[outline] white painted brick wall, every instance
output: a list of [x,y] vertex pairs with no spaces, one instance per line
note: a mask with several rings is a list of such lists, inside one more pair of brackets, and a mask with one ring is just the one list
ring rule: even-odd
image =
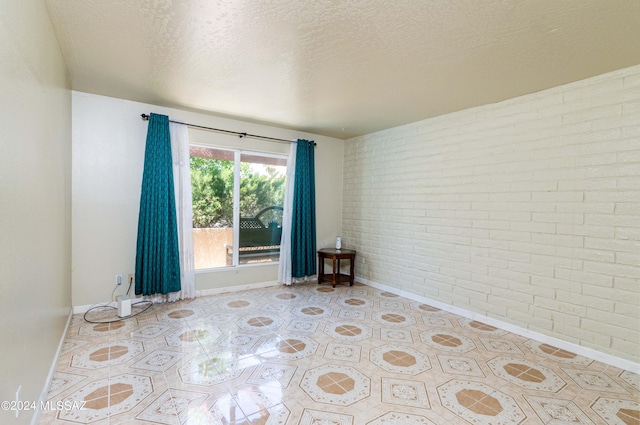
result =
[[492,105],[483,106],[348,140],[345,144],[343,234],[343,244],[358,251],[356,275],[381,283],[640,363],[640,65]]

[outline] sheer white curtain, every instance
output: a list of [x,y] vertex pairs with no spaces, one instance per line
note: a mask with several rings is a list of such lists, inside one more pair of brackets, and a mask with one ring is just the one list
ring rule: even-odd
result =
[[283,211],[282,236],[281,239],[279,263],[278,276],[278,281],[286,285],[293,284],[291,262],[291,235],[292,215],[293,193],[297,143],[291,143],[289,157],[287,163],[286,184]]
[[196,294],[195,285],[195,277],[192,220],[192,200],[190,168],[190,160],[188,130],[186,125],[170,123],[170,132],[172,149],[174,182],[178,231],[180,259],[181,285],[181,290],[177,295],[177,299],[195,298]]

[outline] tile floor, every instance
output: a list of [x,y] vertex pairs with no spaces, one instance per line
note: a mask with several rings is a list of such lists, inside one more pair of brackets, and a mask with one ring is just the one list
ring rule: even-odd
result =
[[142,315],[110,325],[87,324],[80,315],[74,316],[49,393],[51,403],[65,401],[68,405],[85,408],[43,412],[40,424],[258,424],[325,425],[504,424],[640,424],[640,376],[587,358],[364,285],[335,287],[312,284],[244,291],[154,307]]

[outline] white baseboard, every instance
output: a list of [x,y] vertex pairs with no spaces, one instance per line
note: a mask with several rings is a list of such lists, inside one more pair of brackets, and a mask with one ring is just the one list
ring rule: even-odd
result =
[[64,328],[55,354],[50,368],[43,388],[39,397],[38,402],[31,420],[30,425],[37,425],[39,418],[41,412],[39,407],[46,403],[49,389],[54,375],[57,363],[59,359],[63,344],[67,334],[73,314],[73,310],[71,308]]
[[479,314],[469,310],[454,306],[380,283],[367,280],[360,277],[355,277],[356,281],[412,300],[424,303],[448,312],[453,313],[468,319],[476,320],[521,336],[525,337],[563,349],[606,364],[638,374],[640,373],[640,364],[608,354],[586,347],[524,328],[493,318]]
[[254,289],[258,289],[281,285],[276,281],[269,281],[265,282],[255,283],[241,285],[229,286],[199,290],[195,291],[197,296],[202,296],[215,295],[225,293],[229,293],[241,291]]

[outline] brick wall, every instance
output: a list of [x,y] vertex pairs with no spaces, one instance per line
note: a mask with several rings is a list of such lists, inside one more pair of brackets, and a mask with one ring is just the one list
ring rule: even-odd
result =
[[365,279],[388,285],[638,363],[640,357],[640,65],[491,105],[487,105],[347,140],[345,144],[343,218],[343,245],[359,250],[355,274]]

